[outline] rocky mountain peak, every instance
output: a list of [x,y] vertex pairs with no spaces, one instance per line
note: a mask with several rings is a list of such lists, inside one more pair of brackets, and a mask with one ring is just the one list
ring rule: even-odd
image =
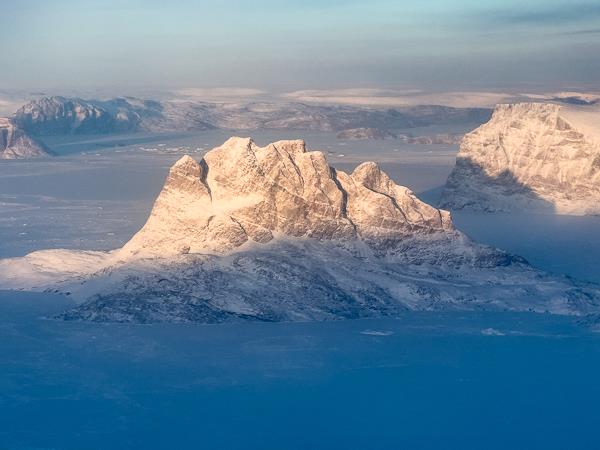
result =
[[200,170],[200,166],[198,162],[188,155],[184,155],[172,166],[171,171],[173,172],[177,172],[182,174],[199,176]]
[[172,166],[163,189],[170,192],[177,192],[181,195],[209,195],[208,188],[203,182],[206,176],[202,166],[195,160],[186,154]]
[[307,238],[330,240],[361,240],[375,247],[383,240],[389,245],[409,237],[453,230],[449,214],[419,201],[409,189],[397,185],[374,163],[363,163],[350,175],[331,167],[322,152],[307,151],[304,141],[296,140],[274,142],[264,147],[257,146],[251,139],[237,137],[208,152],[199,163],[186,155],[174,164],[146,224],[122,250],[122,255],[150,256],[192,252],[225,253],[247,243],[267,243],[276,237]]
[[351,175],[354,181],[361,184],[366,187],[374,190],[381,189],[382,186],[388,186],[391,181],[387,175],[383,173],[377,164],[373,162],[364,162],[355,168]]

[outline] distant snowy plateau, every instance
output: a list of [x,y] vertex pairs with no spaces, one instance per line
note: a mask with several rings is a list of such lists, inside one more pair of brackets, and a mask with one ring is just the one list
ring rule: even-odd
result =
[[0,286],[4,289],[66,292],[79,304],[59,317],[68,320],[132,322],[154,322],[301,321],[390,316],[396,316],[407,310],[455,310],[532,311],[581,316],[600,311],[600,287],[536,270],[521,258],[471,241],[454,227],[450,214],[421,202],[409,189],[395,184],[375,163],[365,162],[348,174],[330,166],[321,152],[307,151],[303,141],[279,141],[260,148],[250,139],[232,138],[197,161],[186,155],[173,166],[144,227],[121,248],[109,252],[62,250],[36,251],[24,257],[0,260]]

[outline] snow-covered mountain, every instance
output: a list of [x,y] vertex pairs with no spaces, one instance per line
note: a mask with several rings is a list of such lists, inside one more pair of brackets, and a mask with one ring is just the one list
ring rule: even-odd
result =
[[79,98],[45,97],[28,103],[16,112],[14,118],[23,128],[37,135],[84,134],[101,134],[138,131],[195,131],[215,128],[245,130],[272,129],[335,131],[364,127],[389,129],[440,124],[471,122],[481,123],[489,118],[489,110],[476,108],[455,108],[439,106],[420,106],[389,109],[348,106],[328,106],[286,102],[272,103],[266,102],[222,103],[142,100],[130,97],[107,100],[84,100]]
[[418,200],[409,189],[397,185],[374,163],[362,163],[350,175],[329,166],[322,152],[307,152],[303,141],[280,141],[261,148],[248,138],[231,138],[221,146],[209,151],[199,163],[186,155],[171,168],[164,187],[157,200],[147,223],[121,251],[127,255],[164,256],[185,253],[224,253],[248,242],[267,243],[279,236],[346,241],[362,240],[373,247],[389,249],[410,236],[444,233],[453,229],[448,212],[438,210]]
[[0,159],[19,159],[40,157],[49,156],[50,152],[42,143],[28,134],[11,120],[7,118],[0,118]]
[[597,286],[581,284],[536,270],[520,258],[474,243],[454,228],[449,213],[420,202],[409,189],[396,184],[373,163],[363,163],[350,174],[331,168],[321,152],[306,151],[304,141],[281,141],[260,148],[250,139],[232,138],[197,162],[186,155],[173,166],[145,226],[122,248],[109,252],[50,250],[35,252],[22,258],[0,260],[0,288],[69,291],[81,305],[61,316],[66,319],[149,322],[163,321],[318,320],[396,315],[404,310],[473,309],[549,311],[555,313],[580,315],[596,312],[600,306],[600,292]]
[[544,210],[577,215],[600,214],[600,109],[592,107],[563,106],[545,103],[523,103],[497,106],[490,121],[465,136],[461,144],[455,167],[448,179],[441,201],[442,207],[452,209],[469,209],[491,211]]

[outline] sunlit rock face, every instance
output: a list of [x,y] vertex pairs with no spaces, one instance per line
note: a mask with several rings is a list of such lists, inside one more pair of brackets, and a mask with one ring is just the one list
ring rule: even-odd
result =
[[450,209],[466,209],[496,211],[543,210],[575,215],[600,214],[600,110],[594,107],[579,107],[537,103],[523,103],[510,105],[498,105],[490,121],[465,136],[461,144],[455,167],[448,180],[441,202],[442,207]]
[[454,230],[449,214],[419,201],[409,189],[397,185],[374,163],[363,163],[349,175],[329,166],[322,152],[308,152],[303,141],[279,141],[260,148],[251,139],[231,138],[221,146],[211,150],[199,163],[186,155],[172,167],[163,189],[145,226],[122,250],[123,255],[145,255],[210,252],[223,253],[249,242],[266,243],[278,236],[314,238],[320,240],[363,241],[373,246],[390,245],[409,236],[448,232]]
[[0,159],[19,159],[40,157],[49,156],[49,151],[41,142],[30,136],[10,119],[0,118]]

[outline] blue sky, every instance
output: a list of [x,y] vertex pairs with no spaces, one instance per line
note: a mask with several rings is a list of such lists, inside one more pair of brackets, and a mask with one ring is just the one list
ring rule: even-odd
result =
[[0,68],[0,85],[4,88],[122,86],[187,87],[239,86],[275,90],[357,87],[411,87],[435,89],[569,87],[597,85],[600,66],[600,2],[596,1],[426,0],[411,2],[383,0],[222,1],[159,0],[1,0],[3,21],[0,31],[4,54]]

